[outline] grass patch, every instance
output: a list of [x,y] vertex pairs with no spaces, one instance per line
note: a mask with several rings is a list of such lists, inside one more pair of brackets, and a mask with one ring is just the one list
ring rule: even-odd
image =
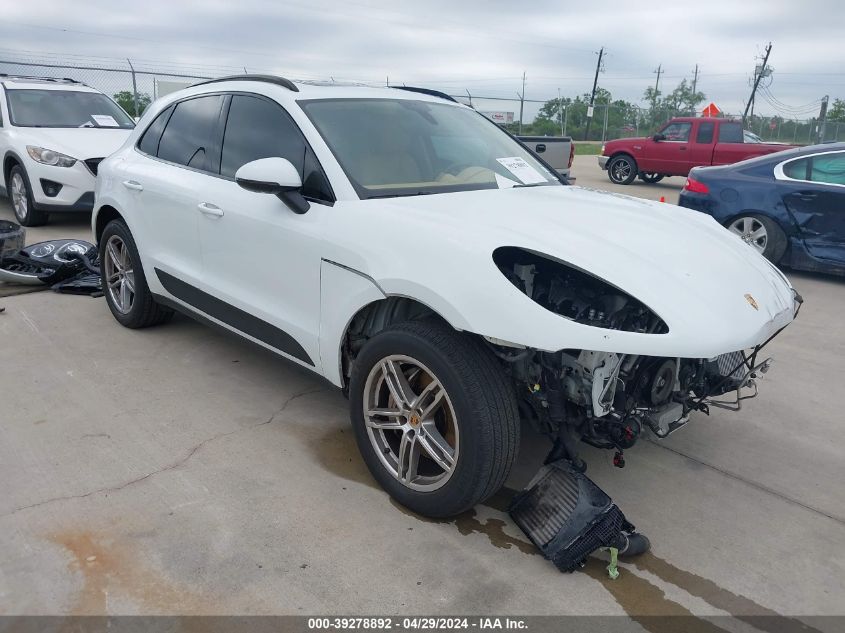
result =
[[601,154],[601,143],[587,142],[575,142],[575,155],[597,155]]

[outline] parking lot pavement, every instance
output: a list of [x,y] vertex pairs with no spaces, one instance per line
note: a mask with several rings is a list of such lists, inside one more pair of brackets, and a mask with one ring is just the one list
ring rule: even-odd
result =
[[[776,363],[761,385],[761,395],[736,414],[720,411],[701,416],[664,442],[643,442],[626,453],[626,469],[613,469],[610,453],[585,448],[590,474],[652,540],[653,552],[634,564],[623,564],[621,578],[611,582],[596,558],[581,572],[564,576],[541,558],[504,512],[504,494],[452,521],[427,521],[396,506],[369,476],[354,445],[344,397],[323,381],[250,344],[180,317],[163,327],[134,331],[117,326],[102,299],[41,293],[4,298],[0,324],[0,395],[0,614],[186,613],[229,614],[379,613],[384,614],[599,614],[792,615],[843,614],[845,589],[845,437],[838,398],[845,352],[845,282],[827,277],[790,274],[806,302],[800,318],[769,346]],[[527,433],[510,488],[523,486],[541,462],[548,445]],[[609,184],[592,157],[577,157],[575,171],[580,185],[604,187]],[[70,221],[30,232],[30,241],[55,236],[88,236],[87,222]],[[621,188],[633,196],[677,189],[664,183]],[[825,620],[812,625],[832,632],[837,623]],[[644,629],[658,631],[659,621],[642,620]]]
[[611,191],[641,198],[659,201],[662,195],[667,203],[676,204],[681,190],[685,181],[684,177],[669,177],[656,184],[648,184],[636,179],[629,185],[616,185],[609,180],[607,173],[598,167],[597,156],[589,155],[576,155],[574,160],[571,172],[576,179],[575,184],[579,186]]

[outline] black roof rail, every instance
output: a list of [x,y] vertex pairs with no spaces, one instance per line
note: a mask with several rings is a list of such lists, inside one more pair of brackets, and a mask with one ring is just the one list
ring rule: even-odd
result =
[[83,82],[70,78],[53,77],[41,76],[0,73],[0,78],[5,79],[21,79],[54,82],[63,82],[84,85]]
[[247,74],[245,75],[239,75],[225,76],[196,83],[191,86],[192,87],[214,83],[228,81],[254,81],[270,83],[281,86],[295,92],[299,92],[299,88],[290,80],[279,76],[259,74]]
[[456,103],[460,103],[455,98],[443,92],[431,89],[419,87],[406,86],[389,86],[393,88],[423,94],[440,98]]

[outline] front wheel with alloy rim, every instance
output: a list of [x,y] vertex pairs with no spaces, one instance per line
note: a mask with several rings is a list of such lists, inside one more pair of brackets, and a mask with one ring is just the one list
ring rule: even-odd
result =
[[393,498],[413,511],[425,516],[440,518],[457,515],[494,494],[504,483],[516,456],[519,438],[519,417],[513,388],[492,353],[478,341],[437,321],[410,321],[392,326],[370,338],[354,361],[350,383],[351,418],[358,446],[372,475]]
[[29,227],[44,225],[48,219],[48,214],[35,209],[27,175],[21,166],[14,165],[8,175],[7,188],[15,216],[19,224]]
[[728,229],[772,262],[776,264],[780,261],[786,249],[787,241],[785,233],[774,221],[761,215],[748,214],[737,217],[727,224]]
[[127,328],[142,328],[168,321],[173,315],[172,310],[156,303],[147,285],[137,248],[131,233],[123,220],[114,220],[108,223],[99,241],[102,287],[109,307],[115,319]]
[[623,154],[615,157],[610,160],[607,170],[609,178],[614,184],[628,185],[637,177],[638,173],[636,162],[631,156]]

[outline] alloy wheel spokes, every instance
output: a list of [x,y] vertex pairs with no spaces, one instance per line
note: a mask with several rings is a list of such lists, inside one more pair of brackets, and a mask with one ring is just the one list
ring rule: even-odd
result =
[[429,457],[433,460],[446,472],[451,472],[455,464],[455,452],[437,428],[433,422],[424,422],[422,430],[419,434],[417,440],[421,447]]
[[395,478],[408,487],[419,490],[433,490],[443,485],[454,470],[458,455],[458,431],[454,410],[444,387],[431,371],[414,359],[404,356],[389,356],[376,364],[370,372],[365,387],[364,418],[368,436],[381,462]]
[[406,377],[402,371],[401,365],[396,361],[387,360],[382,362],[381,368],[385,382],[394,400],[402,410],[410,409],[415,398],[415,396]]
[[399,480],[407,484],[412,483],[418,474],[420,451],[419,436],[412,430],[403,433],[399,444],[396,475]]
[[117,235],[113,235],[107,240],[104,267],[105,277],[110,298],[115,308],[124,315],[131,310],[135,296],[135,281],[131,258],[127,245]]

